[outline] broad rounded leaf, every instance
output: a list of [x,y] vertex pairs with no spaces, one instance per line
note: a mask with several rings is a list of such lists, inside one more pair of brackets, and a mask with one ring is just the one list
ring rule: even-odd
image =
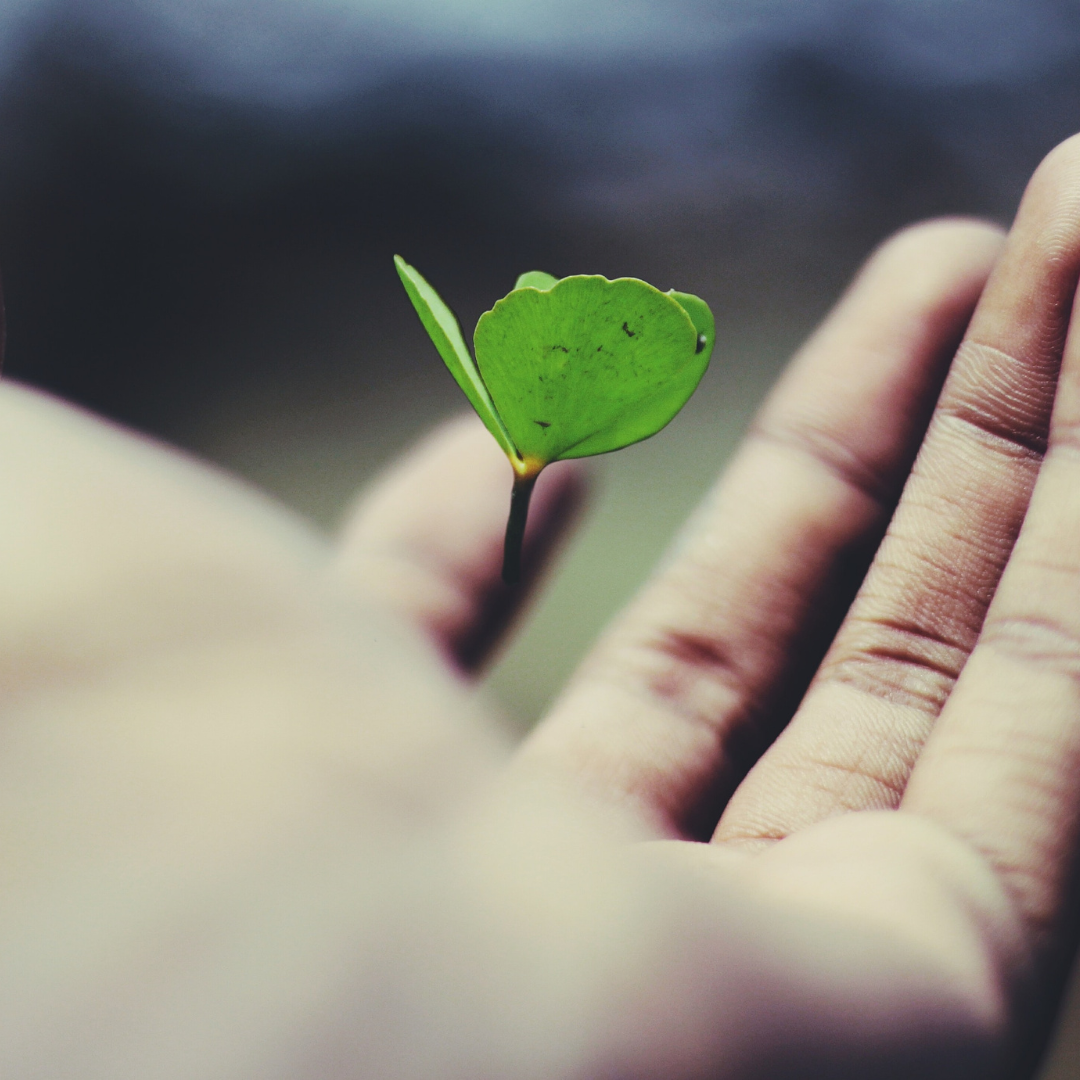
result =
[[[635,278],[609,280],[599,276],[578,276],[561,279],[546,292],[529,287],[513,291],[480,318],[474,337],[477,365],[498,414],[522,458],[540,463],[612,451],[651,436],[667,424],[692,394],[709,362],[712,328],[698,307],[709,310],[695,297],[685,303]],[[700,336],[707,333],[707,344],[700,344]]]

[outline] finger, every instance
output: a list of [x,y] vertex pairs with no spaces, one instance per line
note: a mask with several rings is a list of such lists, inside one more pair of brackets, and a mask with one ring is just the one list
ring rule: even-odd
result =
[[988,604],[1016,538],[1042,457],[1067,320],[1080,260],[1080,221],[1075,212],[1080,176],[1080,141],[1061,148],[1037,172],[954,362],[904,494],[865,583],[802,706],[784,733],[762,758],[728,806],[715,837],[719,841],[757,844],[777,839],[815,821],[851,809],[897,807],[914,762],[978,636]]
[[526,578],[521,586],[505,587],[499,576],[513,474],[504,456],[478,419],[470,415],[453,420],[436,431],[388,473],[362,499],[344,528],[337,562],[340,575],[360,596],[391,606],[417,625],[464,671],[475,671],[491,652],[581,502],[584,472],[572,462],[549,466],[540,477],[532,500],[523,558]]
[[1074,317],[1051,427],[1049,446],[1022,530],[986,619],[980,639],[914,770],[903,803],[904,808],[935,818],[971,843],[990,862],[1014,900],[1035,941],[1052,940],[1060,922],[1071,881],[1080,834],[1080,444],[1080,319]]
[[754,756],[786,719],[832,634],[893,508],[944,373],[999,244],[997,232],[976,222],[938,222],[902,233],[874,257],[825,325],[806,346],[771,396],[748,439],[670,562],[601,642],[553,712],[526,744],[521,761],[569,771],[611,801],[629,805],[664,835],[708,835],[728,794]]

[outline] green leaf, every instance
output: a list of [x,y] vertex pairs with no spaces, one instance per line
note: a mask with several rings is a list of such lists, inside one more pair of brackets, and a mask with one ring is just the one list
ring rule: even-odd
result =
[[715,323],[714,318],[707,304],[696,295],[669,290],[667,294],[677,301],[687,313],[699,334],[697,347],[704,356],[703,364],[707,367],[715,342]]
[[531,271],[521,274],[515,283],[514,290],[525,288],[534,288],[543,291],[547,291],[557,283],[559,279],[542,271]]
[[488,390],[466,345],[457,319],[446,304],[420,273],[395,254],[394,262],[405,289],[423,324],[444,362],[489,431],[512,460],[520,456],[507,430],[494,406]]
[[[598,275],[563,278],[544,292],[531,287],[513,291],[480,318],[474,337],[477,363],[496,410],[521,456],[540,465],[559,459],[609,452],[651,436],[670,421],[693,392],[708,365],[713,329],[706,304],[694,297],[664,294],[641,280],[626,278],[611,281]],[[699,349],[700,334],[706,334],[706,344]]]

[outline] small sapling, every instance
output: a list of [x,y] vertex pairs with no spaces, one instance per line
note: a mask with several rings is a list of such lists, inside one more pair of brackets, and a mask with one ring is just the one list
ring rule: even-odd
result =
[[475,362],[454,315],[424,277],[397,255],[394,262],[411,301],[444,362],[513,466],[514,480],[504,549],[503,578],[509,585],[519,581],[522,542],[532,488],[541,470],[554,461],[611,452],[649,437],[665,426],[688,400],[707,368],[715,338],[714,321],[707,304],[698,297],[673,290],[665,293],[638,279],[581,275],[558,279],[538,271],[521,274],[513,290],[479,318],[474,334]]

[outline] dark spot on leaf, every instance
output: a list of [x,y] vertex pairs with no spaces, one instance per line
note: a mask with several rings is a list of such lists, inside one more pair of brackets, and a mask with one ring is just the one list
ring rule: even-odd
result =
[[562,345],[553,345],[551,348],[552,351],[559,350],[567,354],[569,353],[569,349]]
[[697,355],[704,349],[707,343],[706,335],[701,333],[698,337],[695,352]]
[[542,428],[546,429],[550,426],[550,422],[548,422],[537,420],[533,421]]
[[603,351],[603,347],[601,344],[597,349],[596,351],[599,352]]
[[628,327],[627,321],[622,324],[622,329],[627,336],[631,337],[635,336],[635,332],[631,331]]

